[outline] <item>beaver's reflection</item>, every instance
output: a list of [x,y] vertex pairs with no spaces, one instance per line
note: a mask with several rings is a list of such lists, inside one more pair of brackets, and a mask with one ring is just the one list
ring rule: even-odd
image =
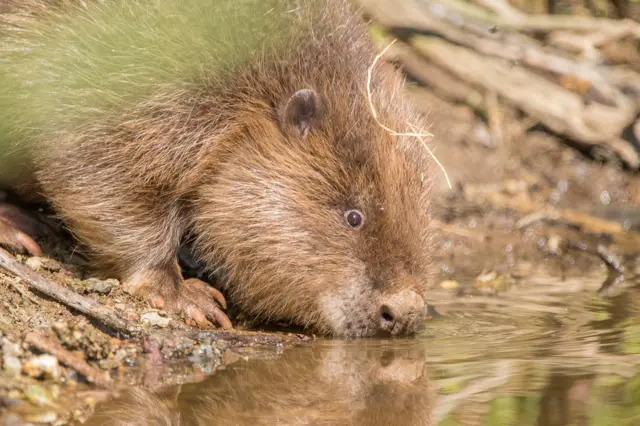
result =
[[203,382],[165,390],[160,393],[150,393],[140,390],[132,390],[122,397],[99,406],[88,425],[186,425],[327,424],[350,425],[432,425],[433,392],[428,385],[425,364],[424,342],[418,340],[364,341],[322,341],[309,347],[287,349],[282,357],[276,359],[240,361],[215,374]]

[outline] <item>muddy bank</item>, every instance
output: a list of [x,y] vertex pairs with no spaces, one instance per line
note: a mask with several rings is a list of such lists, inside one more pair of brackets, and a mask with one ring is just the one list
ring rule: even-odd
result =
[[240,320],[235,331],[204,330],[185,324],[185,320],[151,308],[123,292],[118,280],[84,277],[76,266],[48,258],[17,256],[18,263],[41,275],[48,282],[73,291],[83,299],[96,302],[123,319],[131,330],[116,329],[29,288],[25,281],[8,273],[0,273],[0,362],[2,379],[0,383],[0,424],[20,424],[24,422],[50,424],[65,424],[85,421],[96,403],[131,386],[152,389],[162,385],[198,382],[221,367],[241,359],[279,356],[285,346],[305,343],[309,338],[288,333],[259,333],[243,330],[246,326]]

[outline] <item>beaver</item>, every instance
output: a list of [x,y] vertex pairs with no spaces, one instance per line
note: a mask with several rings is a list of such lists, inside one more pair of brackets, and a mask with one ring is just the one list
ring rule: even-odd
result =
[[417,339],[392,340],[370,340],[321,342],[315,345],[286,349],[280,357],[234,362],[200,382],[173,386],[162,386],[152,390],[134,388],[123,391],[118,397],[99,404],[84,425],[196,425],[219,424],[237,425],[286,424],[367,425],[396,425],[429,426],[437,424],[437,393],[427,374],[425,344]]
[[[431,183],[428,154],[414,138],[392,134],[381,126],[410,131],[411,126],[424,127],[424,119],[405,98],[403,74],[390,63],[380,63],[367,81],[368,70],[377,53],[358,5],[342,0],[179,1],[162,0],[42,1],[35,10],[13,14],[21,18],[4,26],[1,43],[3,65],[0,70],[0,145],[6,153],[22,152],[20,169],[32,170],[37,187],[92,260],[97,270],[121,280],[124,289],[147,299],[154,307],[181,313],[201,326],[233,327],[224,311],[227,299],[256,321],[292,323],[318,334],[351,337],[415,333],[425,315],[425,294],[432,272],[433,231],[429,229]],[[184,280],[175,256],[183,241],[188,241],[199,261],[218,276],[220,291],[196,279]],[[3,244],[34,249],[15,216],[12,220],[1,220]],[[370,107],[375,104],[378,123]]]

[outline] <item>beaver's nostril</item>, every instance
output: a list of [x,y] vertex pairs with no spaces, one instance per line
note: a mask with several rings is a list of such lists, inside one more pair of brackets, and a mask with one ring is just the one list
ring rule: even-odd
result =
[[395,322],[395,318],[392,311],[388,305],[382,305],[380,310],[381,320],[381,328],[386,330],[391,331]]

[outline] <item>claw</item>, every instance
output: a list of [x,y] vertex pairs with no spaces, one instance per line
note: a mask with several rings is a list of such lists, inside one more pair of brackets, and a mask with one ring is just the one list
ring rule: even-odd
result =
[[208,321],[206,317],[199,308],[194,305],[188,305],[184,310],[187,317],[193,319],[199,327],[205,327],[208,325]]
[[158,295],[152,295],[150,299],[152,307],[153,307],[157,309],[163,309],[165,305],[165,303],[164,298]]
[[225,298],[220,291],[204,282],[198,279],[193,278],[185,281],[185,285],[194,287],[208,293],[210,297],[217,301],[223,309],[227,310],[227,303]]
[[215,319],[216,323],[220,325],[223,329],[227,330],[229,329],[233,329],[233,327],[232,323],[226,314],[216,307],[211,314]]
[[227,303],[225,298],[220,291],[213,287],[208,286],[207,291],[213,299],[217,301],[224,310],[228,309],[227,308]]

